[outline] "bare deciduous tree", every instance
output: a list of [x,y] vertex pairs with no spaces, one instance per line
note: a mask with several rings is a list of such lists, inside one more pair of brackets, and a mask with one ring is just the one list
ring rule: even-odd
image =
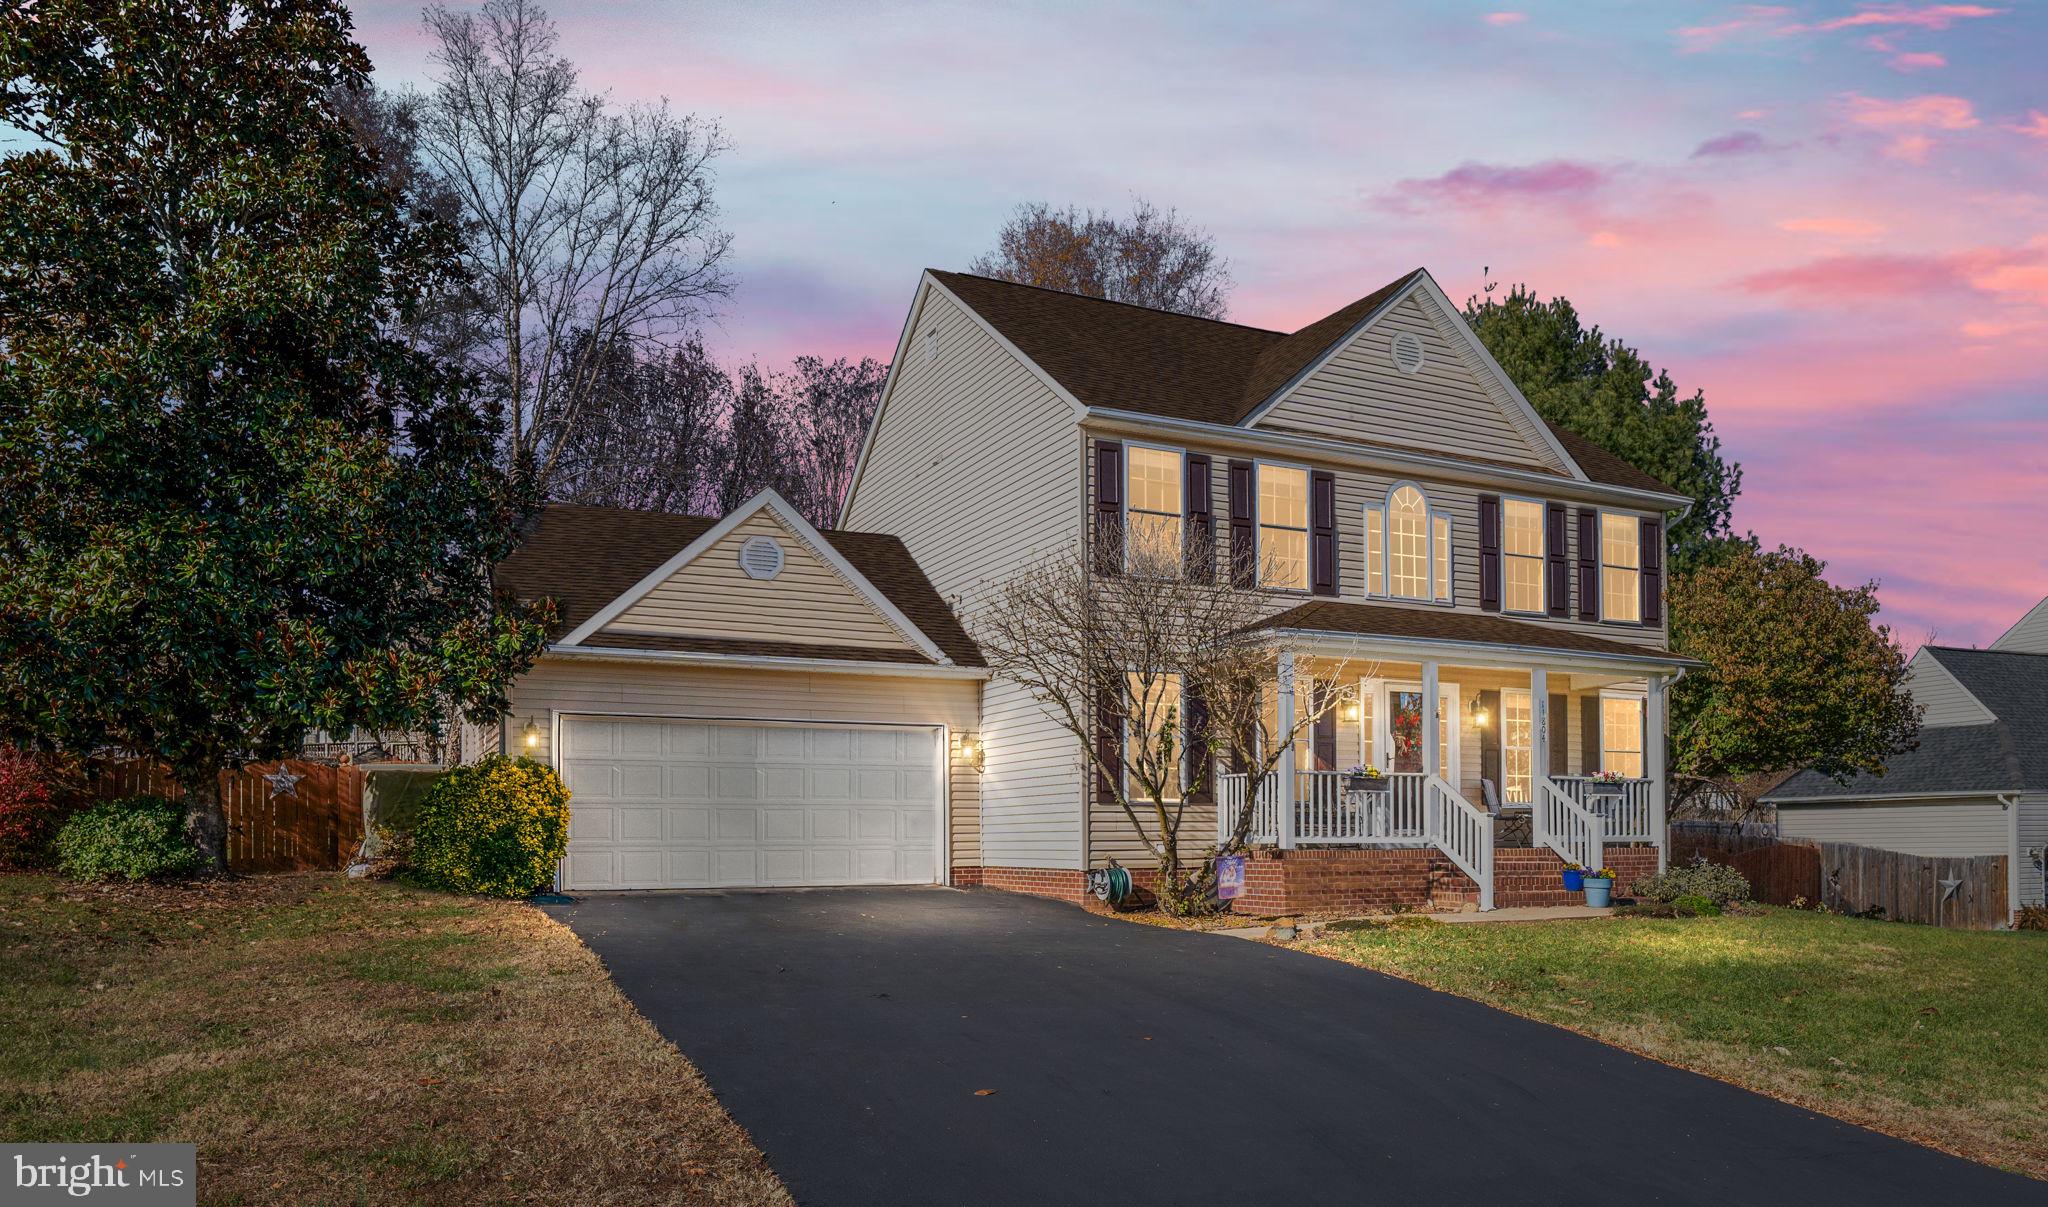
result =
[[[1299,693],[1292,723],[1283,728],[1274,705],[1283,644],[1257,625],[1272,609],[1261,593],[1228,584],[1227,577],[1182,570],[1214,564],[1202,542],[1171,531],[1155,541],[1132,542],[1115,574],[1105,574],[1088,547],[1053,554],[964,601],[968,624],[994,674],[1019,684],[1079,743],[1102,796],[1114,802],[1158,865],[1155,893],[1163,910],[1180,916],[1213,909],[1215,856],[1241,851],[1269,776],[1317,719],[1355,699],[1356,675],[1335,667],[1329,691]],[[1243,803],[1220,842],[1182,834],[1192,798],[1213,795],[1218,761],[1248,771]]]
[[677,513],[703,512],[713,506],[724,464],[723,432],[732,404],[732,380],[708,355],[700,339],[693,336],[671,350],[641,359],[630,349],[618,350],[602,361],[599,381],[582,422],[570,435],[559,459],[554,496],[575,503]]
[[818,357],[798,356],[782,382],[789,401],[787,438],[793,455],[792,499],[809,520],[822,527],[834,526],[852,478],[854,467],[888,372],[888,365],[866,357],[855,363],[841,358],[828,362]]
[[544,11],[527,0],[488,0],[477,13],[430,7],[424,21],[435,42],[436,87],[417,104],[422,161],[460,198],[466,226],[465,259],[490,321],[491,336],[478,351],[476,368],[504,393],[514,459],[544,491],[566,445],[604,382],[607,361],[621,346],[660,345],[688,330],[706,302],[732,289],[724,264],[730,237],[717,225],[710,173],[712,162],[728,145],[716,123],[672,112],[666,104],[613,109],[606,96],[581,91],[574,66],[557,53],[557,32]]
[[1021,204],[1000,233],[997,251],[975,259],[967,270],[983,276],[1209,318],[1224,318],[1233,282],[1210,234],[1184,221],[1175,209],[1162,210],[1141,198],[1127,217],[1037,202]]

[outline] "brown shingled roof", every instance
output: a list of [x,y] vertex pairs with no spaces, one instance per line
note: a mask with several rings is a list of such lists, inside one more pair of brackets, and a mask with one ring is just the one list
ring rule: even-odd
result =
[[[1422,273],[1419,268],[1291,334],[938,269],[928,269],[931,276],[973,310],[1084,405],[1225,425],[1236,425]],[[1589,440],[1549,424],[1570,455],[1593,482],[1672,494],[1671,488]]]
[[[550,597],[556,600],[560,635],[574,630],[716,524],[712,518],[568,504],[551,504],[544,507],[521,546],[497,567],[496,583],[524,599]],[[978,649],[899,539],[885,534],[824,530],[823,537],[957,665],[984,666]],[[880,656],[883,652],[857,647],[802,646],[784,642],[730,642],[719,639],[636,639],[632,648],[695,650],[775,656],[809,656],[878,661],[930,661],[919,654]],[[631,644],[607,635],[606,645]]]
[[1496,615],[1388,605],[1348,603],[1326,600],[1309,602],[1268,618],[1257,627],[1264,629],[1462,642],[1504,646],[1526,646],[1589,654],[1666,660],[1682,664],[1695,664],[1692,660],[1655,646],[1628,644],[1575,631],[1522,622]]

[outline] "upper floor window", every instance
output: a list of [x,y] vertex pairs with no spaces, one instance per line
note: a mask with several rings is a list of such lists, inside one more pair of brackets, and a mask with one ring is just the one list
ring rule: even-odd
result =
[[1544,506],[1540,502],[1518,499],[1503,499],[1502,504],[1502,580],[1504,609],[1510,612],[1540,614],[1545,612],[1545,539]]
[[1308,530],[1309,526],[1309,486],[1307,469],[1261,463],[1257,466],[1257,511],[1259,563],[1265,586],[1307,591],[1309,584]]
[[1641,778],[1644,772],[1644,701],[1641,697],[1604,695],[1601,699],[1602,755],[1601,769],[1616,772],[1629,778]]
[[1600,516],[1601,619],[1639,624],[1642,618],[1640,521],[1633,516],[1602,512]]
[[1177,575],[1181,566],[1184,513],[1182,454],[1178,451],[1133,445],[1128,450],[1126,465],[1126,566],[1137,572],[1164,575]]
[[1369,505],[1365,510],[1366,578],[1368,595],[1425,601],[1447,602],[1451,601],[1451,532],[1449,518],[1431,508],[1421,489],[1406,483],[1393,487],[1384,505]]

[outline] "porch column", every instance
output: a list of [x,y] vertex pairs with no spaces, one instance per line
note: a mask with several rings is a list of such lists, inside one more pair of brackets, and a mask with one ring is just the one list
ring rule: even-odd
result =
[[1645,774],[1648,782],[1649,821],[1657,852],[1658,871],[1665,871],[1668,860],[1667,798],[1667,711],[1666,678],[1658,673],[1647,676],[1647,691],[1645,703]]
[[1531,747],[1532,796],[1531,807],[1531,844],[1539,848],[1545,844],[1547,834],[1544,821],[1546,804],[1542,785],[1549,775],[1548,754],[1550,750],[1547,670],[1537,667],[1530,670]]
[[1292,849],[1296,846],[1295,791],[1296,786],[1295,699],[1294,657],[1292,651],[1282,651],[1277,659],[1276,737],[1283,743],[1278,764],[1277,808],[1278,820],[1278,844],[1281,849]]
[[1421,664],[1422,693],[1423,697],[1422,719],[1423,772],[1429,776],[1441,775],[1440,754],[1441,730],[1438,713],[1440,688],[1438,662],[1425,659]]

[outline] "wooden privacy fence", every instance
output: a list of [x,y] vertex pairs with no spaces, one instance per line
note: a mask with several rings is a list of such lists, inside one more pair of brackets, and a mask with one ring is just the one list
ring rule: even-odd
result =
[[[220,789],[228,826],[228,860],[233,870],[251,872],[342,868],[353,855],[363,836],[363,772],[356,767],[291,760],[281,766],[300,777],[289,792],[279,792],[263,777],[279,769],[278,763],[255,764],[220,774]],[[151,793],[179,800],[184,793],[167,768],[145,758],[97,763],[90,778],[88,795],[100,800]]]
[[1965,929],[1989,929],[2009,923],[2006,856],[1944,857],[1917,855],[1842,843],[1817,843],[1821,876],[1820,901],[1832,911],[1855,914],[1881,908],[1883,918]]
[[1709,862],[1728,864],[1734,856],[1746,851],[1770,847],[1779,843],[1776,826],[1762,823],[1742,823],[1715,821],[1676,821],[1669,825],[1669,860],[1676,864],[1689,863],[1702,854]]
[[1742,850],[1723,860],[1742,874],[1750,883],[1753,898],[1758,901],[1778,905],[1814,905],[1821,900],[1821,864],[1819,851],[1808,844],[1775,844]]

